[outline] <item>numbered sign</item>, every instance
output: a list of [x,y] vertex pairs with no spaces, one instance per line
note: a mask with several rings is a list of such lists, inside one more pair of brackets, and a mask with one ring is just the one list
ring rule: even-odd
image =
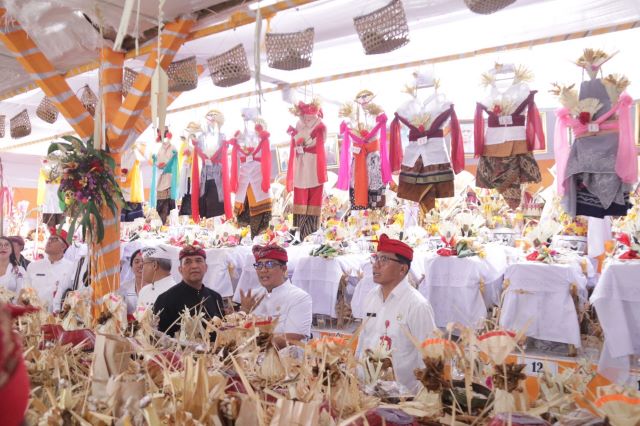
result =
[[546,370],[552,374],[556,375],[558,372],[558,364],[552,360],[541,358],[533,358],[523,357],[525,358],[520,358],[520,362],[526,365],[524,373],[529,376],[535,376],[542,375]]

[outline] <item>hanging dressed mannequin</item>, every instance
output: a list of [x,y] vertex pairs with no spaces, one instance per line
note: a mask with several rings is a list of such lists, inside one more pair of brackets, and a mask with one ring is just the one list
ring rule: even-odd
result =
[[343,190],[349,190],[352,210],[373,209],[384,207],[386,186],[391,180],[391,173],[387,150],[387,134],[386,127],[387,117],[379,106],[371,102],[375,95],[366,89],[356,94],[355,103],[347,102],[340,110],[340,116],[350,120],[353,128],[343,121],[341,125],[342,142],[339,177],[336,187]]
[[[540,115],[534,101],[535,91],[531,91],[526,82],[532,78],[531,73],[523,67],[516,68],[511,64],[496,64],[494,68],[483,75],[483,83],[489,89],[485,101],[477,103],[474,124],[474,134],[475,156],[480,157],[476,175],[476,185],[482,188],[497,189],[503,197],[511,209],[516,209],[521,203],[522,184],[538,183],[542,180],[539,168],[532,151],[544,149],[545,141]],[[510,85],[504,90],[499,89],[497,81],[511,81]],[[485,127],[484,111],[489,116]],[[498,79],[497,77],[505,74],[509,76]]]
[[52,171],[50,164],[44,159],[40,172],[38,187],[37,204],[42,207],[42,222],[48,227],[52,227],[64,223],[64,217],[60,202],[58,195],[58,191],[61,179],[60,177],[54,177]]
[[323,185],[327,180],[326,164],[324,143],[326,136],[326,128],[322,121],[322,111],[317,100],[307,104],[300,102],[291,108],[291,112],[299,118],[295,128],[290,126],[287,132],[291,135],[290,151],[287,174],[287,191],[294,191],[293,212],[293,225],[299,228],[301,240],[318,229],[321,212],[323,195]]
[[[631,106],[634,100],[624,91],[629,84],[626,77],[618,75],[602,77],[601,66],[613,56],[599,50],[586,49],[576,63],[588,73],[590,79],[581,83],[579,95],[572,86],[566,87],[555,86],[555,93],[564,107],[556,112],[558,118],[555,135],[554,146],[557,168],[558,193],[562,198],[561,205],[570,216],[583,215],[598,218],[606,216],[625,216],[630,207],[629,196],[632,186],[638,179],[637,155],[631,121]],[[574,143],[569,146],[567,135],[567,128],[572,128]],[[600,70],[601,78],[597,78]]]
[[228,220],[232,217],[228,163],[228,145],[221,128],[224,123],[224,115],[219,110],[212,110],[207,113],[202,127],[203,131],[194,148],[199,160],[198,168],[202,168],[198,180],[194,178],[193,183],[194,192],[198,192],[198,211],[193,213],[194,217],[199,216],[209,218],[225,214]]
[[[152,156],[153,162],[151,197],[150,203],[151,207],[156,209],[163,223],[166,224],[167,219],[171,210],[175,209],[176,205],[175,201],[178,196],[178,153],[171,143],[172,135],[167,127],[162,138],[158,130],[156,142],[162,142],[158,152]],[[160,174],[159,178],[156,177],[159,170]]]
[[132,222],[137,218],[144,217],[142,206],[144,199],[144,193],[141,169],[141,164],[145,159],[143,149],[145,148],[140,144],[136,142],[131,149],[125,151],[121,160],[121,180],[120,184],[125,202],[125,205],[121,212],[121,222]]
[[192,216],[192,195],[193,185],[192,178],[194,146],[202,136],[202,128],[197,122],[190,122],[185,129],[185,136],[181,138],[181,151],[182,155],[180,171],[180,190],[179,197],[181,200],[179,215]]
[[242,113],[245,124],[245,128],[243,132],[238,131],[228,143],[232,146],[230,188],[235,194],[234,212],[240,225],[249,225],[254,237],[267,230],[271,219],[272,201],[270,191],[271,169],[271,154],[269,140],[269,134],[266,130],[266,124],[258,115],[258,110],[254,108],[245,108]]
[[[420,203],[421,210],[425,213],[435,207],[435,198],[454,197],[454,175],[464,170],[464,160],[463,141],[459,123],[452,103],[448,101],[444,95],[438,92],[438,83],[430,75],[423,73],[414,73],[415,81],[414,86],[407,86],[407,91],[413,98],[398,109],[390,127],[390,161],[392,172],[400,171],[397,197]],[[403,153],[400,136],[400,122],[409,127],[409,142]],[[418,99],[418,90],[433,88],[433,93],[423,101]],[[445,138],[445,130],[448,122],[450,131]],[[446,139],[450,139],[450,154],[447,148]]]

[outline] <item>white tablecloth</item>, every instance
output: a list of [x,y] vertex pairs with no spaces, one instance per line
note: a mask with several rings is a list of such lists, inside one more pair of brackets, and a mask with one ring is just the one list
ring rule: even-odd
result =
[[586,277],[573,263],[567,264],[547,264],[539,262],[524,262],[511,265],[507,268],[504,278],[510,282],[505,294],[500,317],[500,326],[514,330],[520,330],[526,327],[526,335],[538,339],[571,344],[580,347],[580,331],[576,309],[570,292],[572,283],[576,285],[579,292],[586,292]]
[[[482,326],[487,314],[487,307],[497,302],[499,291],[498,287],[506,264],[506,258],[503,248],[492,244],[486,247],[486,258],[475,256],[463,258],[439,256],[434,253],[426,255],[416,266],[416,270],[422,266],[425,278],[418,288],[431,304],[434,311],[436,326],[441,327],[446,327],[448,323],[454,322],[476,328]],[[485,284],[486,301],[481,291],[481,283]]]
[[625,383],[629,379],[630,355],[640,355],[640,261],[612,261],[606,265],[590,299],[595,309],[604,332],[605,339],[598,368],[598,372],[611,380],[621,384]]

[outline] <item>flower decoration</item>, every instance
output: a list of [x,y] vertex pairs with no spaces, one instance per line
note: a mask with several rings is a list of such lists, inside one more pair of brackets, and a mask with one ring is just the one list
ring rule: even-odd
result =
[[629,249],[618,257],[623,260],[636,259],[640,259],[640,233],[636,233],[636,235],[630,235],[626,233],[620,233],[617,238],[617,242],[623,246]]
[[48,161],[53,164],[51,171],[52,178],[61,178],[58,193],[59,201],[66,215],[72,218],[68,234],[69,242],[72,238],[78,225],[82,226],[82,233],[85,240],[99,243],[104,237],[103,207],[108,208],[114,216],[119,214],[120,209],[124,202],[121,190],[115,178],[115,162],[106,151],[96,149],[91,138],[85,143],[81,140],[72,136],[63,136],[65,142],[55,142],[50,145],[48,152]]

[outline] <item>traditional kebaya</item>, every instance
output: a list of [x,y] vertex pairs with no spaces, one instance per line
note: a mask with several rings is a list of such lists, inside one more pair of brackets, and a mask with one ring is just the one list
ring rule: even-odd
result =
[[388,158],[386,116],[381,108],[372,102],[374,94],[366,89],[356,95],[354,103],[348,102],[341,108],[340,115],[349,120],[350,124],[343,120],[341,125],[342,143],[339,175],[337,188],[349,191],[352,209],[356,210],[382,208],[385,204],[385,193],[387,184],[391,181],[391,171]]
[[[268,228],[271,217],[272,200],[270,191],[271,169],[271,155],[269,139],[269,134],[266,130],[266,124],[258,115],[257,109],[248,108],[242,111],[246,129],[242,132],[238,131],[228,143],[232,146],[230,186],[231,191],[235,193],[235,199],[234,212],[240,225],[250,225],[252,236],[256,236]],[[249,127],[253,124],[253,128]]]
[[[534,101],[535,91],[530,90],[527,81],[531,79],[531,73],[524,68],[511,65],[496,64],[495,68],[483,75],[483,81],[489,90],[484,101],[477,103],[474,124],[474,134],[475,156],[480,157],[476,177],[476,186],[483,188],[496,188],[501,194],[511,209],[516,209],[520,204],[523,184],[541,182],[541,176],[539,168],[533,156],[533,151],[544,149],[545,139],[540,115]],[[497,77],[506,74],[514,76],[499,79],[503,81],[512,80],[511,84],[502,91],[498,86]],[[485,127],[484,112],[489,116]]]
[[[448,101],[444,95],[438,92],[438,83],[429,75],[415,73],[416,80],[414,85],[406,88],[413,99],[407,102],[398,109],[390,127],[391,142],[389,154],[392,172],[400,171],[398,190],[398,197],[420,203],[421,209],[426,212],[434,208],[436,198],[454,197],[454,173],[458,173],[464,169],[464,157],[463,142],[459,123],[452,103]],[[400,134],[401,130],[400,122],[409,128],[409,142],[403,153]],[[433,87],[433,93],[422,101],[418,99],[419,90]],[[447,139],[450,139],[450,153],[447,147]],[[445,130],[448,126],[449,134],[445,139]]]
[[196,221],[201,217],[207,218],[223,215],[230,219],[232,215],[230,192],[228,157],[227,153],[228,145],[221,128],[224,123],[224,116],[220,111],[212,110],[206,114],[202,132],[194,146],[194,150],[199,161],[193,163],[192,174],[192,185],[194,193],[198,194],[198,205],[192,200],[192,215]]
[[321,207],[323,196],[323,185],[327,180],[325,150],[326,128],[322,121],[322,112],[317,101],[306,104],[300,101],[290,111],[299,118],[295,128],[290,126],[288,132],[291,137],[290,150],[286,182],[287,190],[294,192],[293,209],[293,225],[299,228],[301,240],[318,229],[321,212]]
[[[555,85],[554,93],[558,95],[563,107],[557,111],[557,121],[554,145],[558,176],[558,192],[562,199],[562,206],[568,214],[597,217],[626,215],[630,207],[629,194],[633,184],[638,181],[637,154],[633,139],[630,108],[633,102],[625,90],[629,83],[625,76],[616,75],[602,77],[601,66],[612,57],[601,50],[586,49],[576,63],[588,73],[590,79],[581,83],[579,93],[572,86],[566,87]],[[569,146],[567,128],[572,130],[575,142]]]
[[125,202],[126,203],[121,213],[121,221],[130,222],[137,218],[143,217],[142,204],[144,201],[144,192],[142,174],[140,169],[141,163],[145,160],[144,155],[143,146],[136,144],[130,149],[125,151],[122,156],[120,184]]
[[[153,162],[152,179],[151,198],[150,203],[151,207],[156,209],[163,223],[166,223],[170,211],[176,207],[175,201],[178,196],[178,153],[171,143],[172,135],[168,128],[167,128],[162,136],[158,133],[156,141],[162,142],[158,152],[152,156]],[[160,173],[159,177],[156,175]]]

